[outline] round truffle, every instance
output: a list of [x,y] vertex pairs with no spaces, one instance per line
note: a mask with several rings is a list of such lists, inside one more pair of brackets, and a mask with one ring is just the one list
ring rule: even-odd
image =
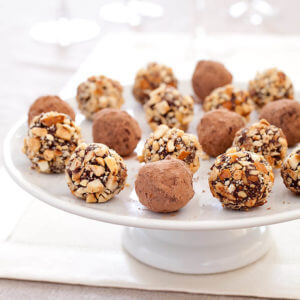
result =
[[235,136],[235,133],[240,129],[245,126],[244,120],[239,114],[223,109],[219,109],[209,112],[205,113],[203,117],[200,121],[197,127],[197,130],[199,142],[205,152],[210,156],[215,157],[225,152],[231,146]]
[[60,173],[64,171],[66,162],[67,162],[71,154],[80,142],[81,135],[80,128],[76,126],[69,116],[61,113],[50,111],[52,112],[43,113],[33,118],[28,131],[28,134],[24,141],[23,153],[25,153],[32,163],[32,168],[43,173]]
[[181,160],[185,162],[193,173],[197,171],[200,165],[200,161],[199,157],[201,153],[201,147],[195,135],[185,133],[185,132],[176,128],[169,129],[166,125],[160,125],[150,136],[146,141],[142,154],[141,160],[145,162],[153,162],[165,159],[169,155],[173,157]]
[[192,121],[194,112],[194,102],[191,96],[182,96],[176,88],[168,86],[162,84],[161,86],[150,93],[150,98],[143,107],[145,111],[147,120],[152,130],[155,130],[159,125],[164,124],[171,128],[175,127],[183,130],[187,129],[190,122]]
[[290,190],[295,193],[300,194],[300,149],[298,148],[291,153],[284,162],[281,169],[281,175],[283,179],[283,181],[286,187]]
[[128,156],[133,152],[141,138],[142,131],[137,121],[126,112],[116,109],[107,108],[100,111],[96,114],[94,118],[92,131],[93,133],[93,141],[96,143],[102,143],[113,149],[122,156]]
[[267,103],[285,98],[289,99],[293,99],[294,97],[293,85],[290,79],[284,72],[280,71],[275,68],[271,68],[261,73],[257,73],[256,77],[251,81],[249,83],[249,88],[248,86],[250,96],[256,105],[260,108],[267,104]]
[[122,158],[113,150],[103,144],[91,143],[92,144],[81,143],[75,150],[71,156],[65,170],[66,180],[72,194],[79,198],[81,198],[90,203],[105,202],[109,200],[119,193],[124,187],[127,176],[127,171],[126,166]]
[[286,137],[288,142],[288,146],[293,146],[299,142],[300,142],[300,103],[296,101],[292,101],[288,99],[284,99],[269,103],[261,109],[260,119],[265,119],[271,124],[281,128]]
[[159,161],[144,165],[139,171],[135,185],[135,189],[141,203],[146,206],[150,210],[156,212],[161,212],[165,213],[170,212],[174,212],[185,206],[190,201],[194,195],[192,176],[192,174],[186,164],[180,160],[167,157],[165,160]]
[[256,153],[264,156],[264,157],[272,167],[280,168],[285,157],[287,150],[287,141],[281,129],[273,125],[271,125],[264,119],[259,122],[254,124],[248,128],[244,128],[237,132],[233,142],[233,147]]
[[133,94],[136,100],[142,104],[146,103],[149,99],[150,95],[149,95],[151,91],[159,87],[163,83],[169,86],[177,87],[177,80],[173,73],[172,68],[166,66],[158,63],[153,62],[148,64],[146,68],[140,69],[136,75],[133,90]]
[[224,108],[237,113],[243,117],[248,121],[250,114],[254,108],[251,100],[247,91],[244,91],[237,88],[230,84],[216,89],[208,96],[205,99],[203,105],[203,110],[208,111],[220,108]]
[[29,111],[28,112],[28,125],[29,125],[34,117],[42,113],[53,111],[60,113],[63,113],[70,116],[73,121],[75,121],[75,113],[71,106],[66,102],[61,99],[60,97],[52,95],[48,95],[46,96],[38,97],[30,107]]
[[192,83],[193,89],[198,98],[200,102],[203,102],[206,97],[215,89],[231,83],[232,81],[232,76],[230,72],[224,67],[224,65],[218,62],[214,61],[204,60],[200,60],[197,64],[194,71],[192,79]]
[[245,210],[265,204],[274,182],[274,177],[271,166],[268,163],[261,155],[246,151],[235,152],[222,154],[216,158],[215,162],[211,168],[209,179],[209,185],[213,196],[219,199],[223,206],[224,207],[236,210]]
[[123,89],[119,82],[111,79],[104,76],[92,76],[78,86],[76,99],[77,99],[78,106],[82,113],[89,119],[93,120],[95,113],[102,109],[107,108],[115,108],[119,109],[124,102],[123,96],[122,95]]

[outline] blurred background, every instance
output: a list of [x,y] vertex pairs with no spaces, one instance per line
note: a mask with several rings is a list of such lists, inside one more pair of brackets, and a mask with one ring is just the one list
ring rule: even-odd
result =
[[[164,0],[158,1],[126,0],[122,1],[80,0],[64,0],[42,1],[33,0],[19,1],[0,1],[0,37],[1,41],[0,54],[1,66],[0,70],[1,111],[0,109],[1,141],[8,127],[27,111],[28,105],[42,94],[59,94],[65,98],[74,96],[77,83],[93,73],[111,76],[125,84],[133,81],[135,71],[152,59],[171,65],[179,79],[185,78],[189,79],[196,61],[201,58],[209,58],[221,61],[233,72],[236,81],[247,81],[257,70],[275,66],[282,67],[293,80],[297,80],[297,72],[299,68],[298,55],[300,48],[300,20],[299,16],[300,2],[296,0],[274,0],[270,1],[256,0],[190,0],[180,1]],[[80,72],[70,81],[71,76],[80,68]]]

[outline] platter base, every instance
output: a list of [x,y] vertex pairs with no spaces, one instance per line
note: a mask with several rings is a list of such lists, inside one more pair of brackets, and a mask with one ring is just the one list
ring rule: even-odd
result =
[[123,245],[127,252],[141,262],[156,268],[172,272],[188,274],[207,274],[218,273],[232,270],[243,267],[254,262],[264,255],[269,249],[271,245],[271,239],[269,230],[266,226],[245,229],[213,231],[179,231],[157,230],[128,227],[126,227],[123,233]]

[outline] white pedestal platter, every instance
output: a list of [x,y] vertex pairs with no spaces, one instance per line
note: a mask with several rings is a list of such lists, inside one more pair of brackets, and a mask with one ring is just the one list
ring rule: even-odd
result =
[[[137,160],[135,155],[125,160],[128,168],[128,184],[118,196],[106,203],[90,204],[72,196],[64,180],[64,174],[40,174],[30,168],[30,162],[21,151],[23,140],[27,131],[27,120],[24,118],[15,125],[8,134],[4,143],[4,162],[9,173],[22,188],[37,198],[53,206],[74,214],[95,220],[128,226],[124,229],[123,242],[124,248],[133,256],[140,261],[149,265],[168,271],[191,274],[206,274],[226,271],[242,267],[257,260],[268,251],[271,245],[270,235],[266,225],[292,220],[300,217],[300,199],[285,188],[280,177],[279,172],[275,171],[275,185],[266,205],[246,212],[234,211],[223,209],[219,202],[211,196],[207,182],[208,172],[213,160],[203,160],[199,170],[194,176],[194,185],[195,195],[188,205],[176,213],[160,214],[151,212],[140,204],[134,190],[134,183],[140,164]],[[146,138],[150,132],[140,105],[131,98],[131,87],[127,87],[124,93],[126,101],[124,108],[137,119],[143,131],[143,137],[136,150],[139,154]],[[76,123],[82,127],[83,137],[87,142],[91,142],[91,122],[85,120],[82,115],[78,113]],[[197,124],[202,114],[200,106],[196,104],[194,120],[190,127],[189,132],[194,133]],[[184,93],[191,93],[189,83],[182,82],[179,89]]]

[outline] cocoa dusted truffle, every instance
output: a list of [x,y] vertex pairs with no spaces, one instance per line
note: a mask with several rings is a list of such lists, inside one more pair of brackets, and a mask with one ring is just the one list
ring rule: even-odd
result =
[[119,193],[124,187],[127,176],[127,171],[126,166],[122,158],[113,150],[102,144],[93,143],[89,144],[81,143],[75,150],[66,166],[65,174],[67,183],[73,195],[77,197],[81,198],[90,203],[105,202],[109,200]]
[[171,128],[175,127],[183,130],[187,129],[190,122],[192,121],[194,113],[194,102],[191,96],[182,96],[176,88],[162,84],[161,86],[150,93],[150,98],[143,107],[145,111],[147,120],[152,130],[155,130],[159,125],[164,124]]
[[43,173],[59,173],[63,172],[65,168],[65,164],[69,159],[71,154],[80,142],[81,135],[80,128],[76,126],[69,116],[61,113],[53,112],[46,112],[48,113],[43,113],[35,117],[30,124],[27,137],[25,138],[24,143],[23,151],[32,163],[32,168]]
[[128,156],[133,152],[141,138],[141,129],[137,121],[126,112],[116,109],[107,108],[100,111],[96,114],[94,118],[92,131],[93,133],[93,141],[96,143],[102,143],[115,150],[119,154],[123,156]]
[[75,121],[75,113],[71,106],[66,102],[61,99],[60,97],[52,95],[46,95],[48,96],[43,96],[36,99],[34,103],[30,106],[30,108],[28,112],[28,125],[29,125],[34,117],[42,113],[53,111],[60,113],[63,113],[70,116],[73,121]]
[[239,114],[243,117],[248,121],[250,114],[254,108],[251,100],[247,91],[244,91],[237,88],[230,84],[216,89],[209,95],[205,99],[203,105],[204,111],[209,111],[214,109],[223,108],[233,111]]
[[284,162],[281,169],[281,175],[283,179],[285,186],[293,192],[299,194],[300,194],[300,149],[298,148],[291,153]]
[[272,167],[280,168],[285,157],[287,150],[287,141],[281,129],[273,125],[271,125],[264,119],[259,122],[254,124],[248,128],[244,128],[237,132],[235,138],[233,142],[233,146],[244,150],[249,151],[263,155],[264,157]]
[[240,129],[245,126],[244,120],[239,114],[229,111],[225,109],[219,109],[209,112],[205,113],[203,117],[200,121],[197,127],[197,130],[199,142],[205,152],[209,155],[215,157],[223,153],[231,146],[236,132]]
[[175,158],[177,158],[185,162],[193,173],[197,171],[200,165],[199,157],[201,153],[201,147],[195,135],[184,133],[185,132],[176,128],[169,129],[166,125],[160,125],[150,136],[146,141],[142,154],[141,161],[148,162],[153,162],[165,159],[169,155]]
[[249,83],[249,88],[248,86],[250,96],[256,105],[260,108],[267,104],[267,103],[285,98],[289,99],[293,99],[294,97],[293,85],[289,77],[283,72],[274,68],[265,71],[261,73],[257,73],[256,77],[251,81]]
[[274,102],[270,102],[261,109],[260,119],[265,119],[271,124],[281,128],[287,139],[289,147],[293,146],[299,142],[300,142],[300,103],[297,101],[292,101],[288,99],[279,100]]
[[146,68],[140,69],[136,75],[133,90],[133,94],[136,100],[143,104],[149,100],[149,95],[151,91],[159,87],[163,83],[169,86],[177,87],[177,80],[173,73],[171,68],[164,65],[153,62],[148,64]]
[[200,101],[203,102],[206,97],[215,89],[231,83],[232,81],[232,76],[230,72],[223,66],[225,65],[215,61],[203,60],[198,62],[195,68],[192,79],[192,85],[195,93]]
[[135,189],[141,203],[146,206],[150,210],[156,212],[161,212],[165,213],[170,212],[174,212],[185,206],[190,201],[194,195],[192,178],[192,174],[186,164],[180,160],[168,157],[165,160],[159,161],[144,165],[139,171],[135,184]]
[[215,162],[211,168],[209,180],[210,189],[214,197],[218,198],[224,207],[236,210],[247,210],[247,209],[263,205],[267,202],[267,198],[272,188],[274,181],[274,177],[271,166],[268,163],[261,155],[246,151],[230,152],[228,152],[217,157]]
[[80,110],[87,118],[93,120],[95,113],[102,109],[107,108],[120,108],[124,102],[123,96],[122,95],[123,89],[119,82],[111,79],[107,77],[100,75],[102,76],[93,76],[89,78],[78,86],[76,99]]

